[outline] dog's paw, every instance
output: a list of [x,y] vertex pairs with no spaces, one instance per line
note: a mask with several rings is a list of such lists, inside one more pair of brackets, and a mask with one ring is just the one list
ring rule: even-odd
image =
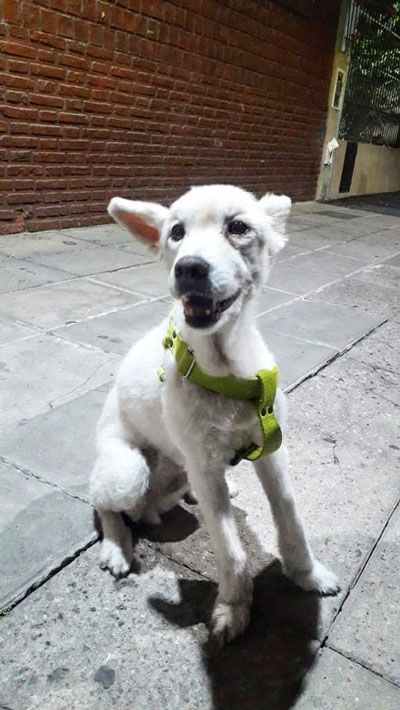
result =
[[237,483],[231,479],[227,479],[227,484],[229,493],[229,497],[232,499],[238,496],[239,492],[239,489]]
[[100,557],[100,567],[103,569],[107,569],[117,578],[125,576],[128,574],[132,563],[133,556],[133,552],[131,544],[125,545],[125,549],[123,549],[117,545],[111,540],[106,539],[101,542]]
[[312,591],[324,596],[336,595],[340,590],[340,584],[338,579],[334,573],[317,560],[315,560],[311,571],[306,572],[299,570],[298,571],[294,570],[289,575],[296,585],[307,591]]
[[212,636],[219,646],[221,647],[230,642],[237,637],[244,633],[249,623],[251,603],[247,601],[242,603],[232,604],[220,601],[217,601],[212,614]]

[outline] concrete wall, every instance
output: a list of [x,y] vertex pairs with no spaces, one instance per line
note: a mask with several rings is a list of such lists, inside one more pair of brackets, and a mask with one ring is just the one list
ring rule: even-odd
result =
[[339,147],[335,152],[329,192],[329,199],[347,196],[400,191],[400,149],[376,145],[359,143],[354,169],[350,192],[339,193],[339,187],[347,142],[343,140],[339,142]]
[[337,138],[339,129],[341,111],[331,107],[336,83],[337,69],[341,69],[347,73],[349,59],[348,55],[340,51],[336,51],[334,56],[330,86],[329,91],[328,107],[326,125],[326,132],[321,159],[320,171],[317,186],[316,195],[316,199],[321,200],[326,200],[330,198],[330,185],[333,168],[336,164],[337,160],[336,155],[340,148],[338,148],[334,153],[332,166],[328,166],[324,165],[325,152],[327,143],[334,137]]

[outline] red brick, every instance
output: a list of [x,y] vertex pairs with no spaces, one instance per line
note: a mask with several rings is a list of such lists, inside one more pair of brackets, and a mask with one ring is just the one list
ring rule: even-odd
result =
[[58,79],[64,79],[66,74],[66,70],[58,67],[45,65],[41,64],[32,64],[31,71],[33,75],[44,76],[53,78]]
[[34,109],[22,107],[3,106],[3,114],[8,118],[19,120],[27,120],[31,121],[36,119],[38,115],[38,110]]
[[13,55],[21,57],[26,57],[32,59],[36,57],[36,49],[26,44],[19,43],[8,41],[0,41],[0,52],[3,52],[5,54]]
[[80,42],[87,43],[89,38],[89,24],[81,19],[75,19],[74,26],[74,38]]
[[57,34],[58,18],[58,14],[50,10],[42,8],[40,18],[40,25],[42,32],[52,34]]
[[35,192],[14,192],[8,195],[8,204],[12,205],[13,204],[30,204],[40,202],[40,195]]
[[11,179],[0,179],[0,194],[2,190],[3,191],[8,191],[12,189],[13,187],[14,181]]
[[60,15],[58,25],[58,33],[61,37],[65,37],[74,38],[74,20],[70,17],[66,15]]
[[44,32],[31,31],[30,36],[32,42],[37,42],[45,45],[54,47],[61,50],[65,49],[66,45],[66,41],[59,37],[52,34],[42,33]]
[[[53,122],[57,121],[58,117],[58,116],[57,112],[53,111],[45,110],[39,112],[39,120],[45,122],[50,121],[48,122]],[[46,126],[46,130],[48,130],[49,126]]]
[[55,51],[54,49],[50,50],[39,49],[38,52],[38,57],[39,61],[44,62],[54,62],[56,56]]
[[43,94],[30,94],[30,100],[31,104],[35,104],[39,105],[43,107],[47,107],[62,108],[64,105],[64,101],[62,98],[54,96],[50,96]]
[[32,4],[33,3],[29,1],[23,3],[22,20],[24,27],[30,30],[33,29],[40,29],[40,8],[39,8]]
[[3,20],[10,23],[19,24],[21,16],[21,11],[22,9],[20,0],[3,0]]
[[74,56],[74,55],[63,54],[59,56],[59,65],[63,65],[77,69],[84,70],[88,69],[90,62],[87,58],[83,57]]
[[74,84],[70,85],[71,84],[61,84],[59,88],[59,94],[63,96],[71,96],[84,98],[88,98],[90,95],[90,89],[87,87]]
[[87,116],[81,114],[75,113],[64,112],[60,112],[59,115],[59,121],[61,122],[70,123],[87,124],[88,120]]
[[30,68],[30,64],[28,63],[29,62],[10,59],[8,61],[8,70],[11,72],[21,73],[25,74],[29,72]]

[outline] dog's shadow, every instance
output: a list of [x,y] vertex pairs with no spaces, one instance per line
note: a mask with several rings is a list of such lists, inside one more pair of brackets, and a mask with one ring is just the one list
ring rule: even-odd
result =
[[[282,574],[280,564],[276,561],[260,573],[254,580],[254,598],[250,625],[244,637],[223,649],[217,648],[211,640],[202,644],[202,661],[209,677],[212,691],[214,708],[218,710],[287,710],[293,706],[302,691],[305,676],[313,664],[319,644],[316,638],[319,615],[319,597],[296,589]],[[149,603],[170,622],[179,627],[188,627],[202,622],[208,625],[217,586],[208,581],[179,580],[181,599],[180,604],[171,604],[159,598],[149,598]],[[289,606],[292,623],[286,618]]]
[[[275,560],[254,577],[254,598],[250,624],[245,636],[220,650],[211,640],[202,642],[202,661],[210,679],[214,708],[220,710],[287,710],[292,707],[301,693],[306,675],[313,664],[319,647],[318,634],[320,607],[320,598],[316,595],[307,593],[296,587],[283,575],[280,562]],[[216,585],[210,581],[194,579],[180,579],[179,583],[181,600],[177,605],[156,597],[149,598],[150,605],[171,623],[181,628],[205,624],[209,627],[212,608],[216,594]],[[266,559],[254,535],[247,525],[243,511],[235,507],[235,514],[241,535],[251,546],[253,554],[260,559]],[[182,511],[169,520],[171,528],[181,518]]]

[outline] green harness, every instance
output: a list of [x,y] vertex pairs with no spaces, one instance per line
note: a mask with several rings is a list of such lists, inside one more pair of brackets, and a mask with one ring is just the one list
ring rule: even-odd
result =
[[[228,376],[211,376],[205,373],[197,363],[193,352],[186,344],[179,333],[175,329],[174,322],[170,321],[167,333],[162,342],[165,349],[169,349],[174,356],[178,372],[182,377],[199,386],[229,398],[250,401],[254,404],[263,435],[263,445],[259,446],[253,443],[248,447],[237,452],[229,465],[236,465],[243,459],[254,461],[264,455],[272,453],[280,447],[282,439],[281,431],[273,410],[278,378],[278,369],[276,365],[272,370],[263,369],[258,371],[255,376],[248,378],[239,378],[232,375]],[[160,381],[164,380],[164,369],[160,367],[157,371]]]

